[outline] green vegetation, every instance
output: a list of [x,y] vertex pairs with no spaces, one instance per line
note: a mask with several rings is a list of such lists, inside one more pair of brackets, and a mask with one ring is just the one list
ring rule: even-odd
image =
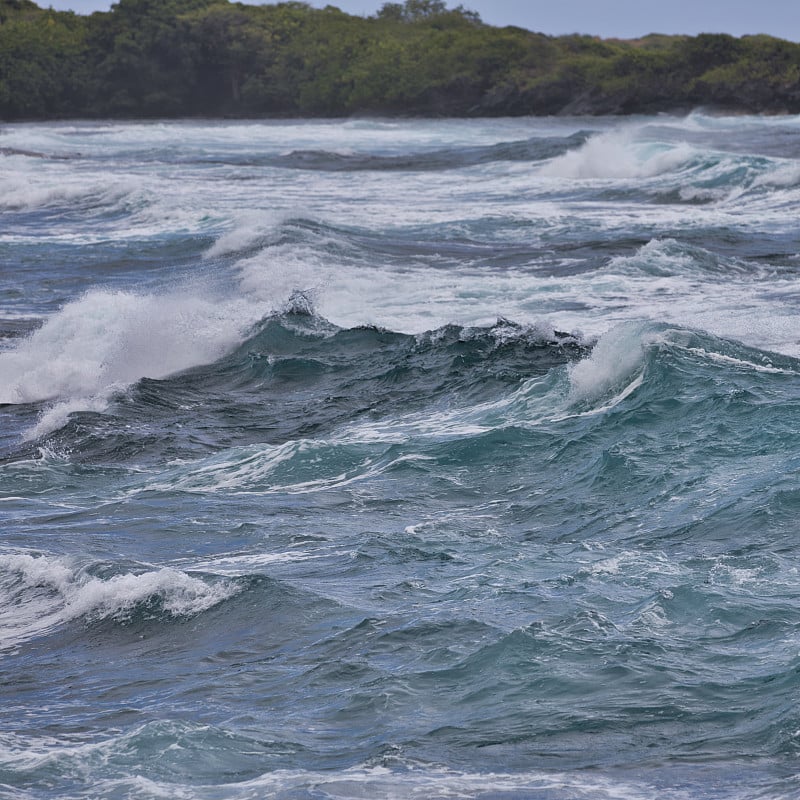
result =
[[0,0],[0,117],[7,120],[64,117],[129,117],[396,114],[432,115],[609,114],[681,110],[699,106],[754,112],[800,112],[800,45],[766,36],[736,38],[715,33],[693,37],[652,35],[636,41],[602,40],[587,36],[551,37],[514,27],[494,28],[461,6],[451,10],[440,0],[410,0],[386,3],[376,15],[367,18],[348,15],[332,5],[320,10],[298,1],[256,6],[219,0],[119,0],[110,11],[85,17],[42,9],[30,0]]

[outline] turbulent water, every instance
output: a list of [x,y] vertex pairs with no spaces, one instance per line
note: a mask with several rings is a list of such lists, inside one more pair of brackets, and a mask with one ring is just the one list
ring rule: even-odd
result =
[[0,798],[371,798],[626,798],[800,798],[800,118],[711,117],[697,112],[685,118],[20,124],[0,132]]

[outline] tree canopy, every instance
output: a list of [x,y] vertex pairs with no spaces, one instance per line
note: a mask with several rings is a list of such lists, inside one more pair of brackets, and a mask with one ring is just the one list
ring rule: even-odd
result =
[[696,37],[652,35],[636,41],[604,40],[588,36],[552,37],[515,27],[493,28],[463,6],[450,9],[443,0],[388,1],[371,17],[351,16],[331,5],[319,10],[297,1],[255,6],[224,0],[120,0],[108,11],[85,16],[39,8],[32,0],[0,0],[0,117],[7,120],[64,117],[132,117],[395,114],[420,115],[496,115],[648,112],[684,109],[699,105],[755,112],[800,112],[800,45],[767,36],[737,37],[707,33]]

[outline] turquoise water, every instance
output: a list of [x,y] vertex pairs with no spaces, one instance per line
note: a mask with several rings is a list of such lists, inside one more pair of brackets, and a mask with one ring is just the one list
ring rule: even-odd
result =
[[0,134],[0,798],[800,798],[800,579],[800,343],[796,273],[800,265],[800,119],[710,116],[676,118],[440,121],[93,123],[7,125]]

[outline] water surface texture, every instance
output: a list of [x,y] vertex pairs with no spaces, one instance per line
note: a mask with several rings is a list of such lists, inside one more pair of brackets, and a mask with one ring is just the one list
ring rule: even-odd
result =
[[712,117],[697,113],[684,118],[19,124],[0,128],[0,799],[83,798],[289,799],[490,798],[498,800],[799,798],[800,757],[800,118]]

